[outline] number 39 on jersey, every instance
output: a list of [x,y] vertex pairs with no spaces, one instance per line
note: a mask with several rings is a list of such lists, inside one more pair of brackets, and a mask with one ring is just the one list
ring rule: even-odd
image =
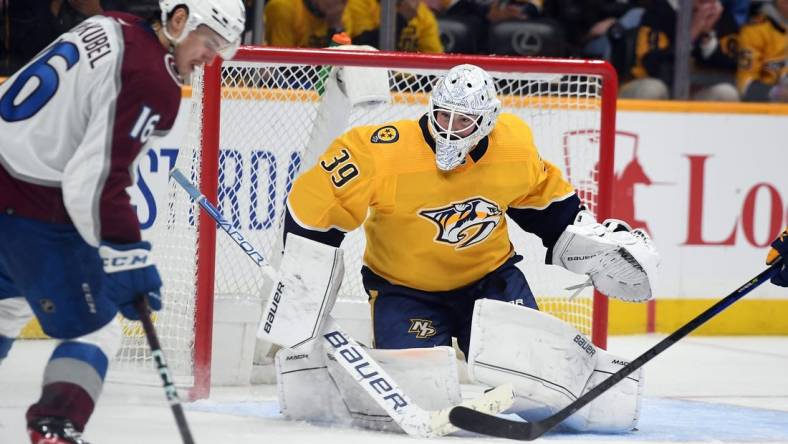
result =
[[331,175],[331,181],[336,188],[341,188],[359,175],[359,170],[347,149],[344,148],[340,149],[338,154],[334,155],[331,161],[327,162],[324,160],[320,161],[320,165],[323,170]]

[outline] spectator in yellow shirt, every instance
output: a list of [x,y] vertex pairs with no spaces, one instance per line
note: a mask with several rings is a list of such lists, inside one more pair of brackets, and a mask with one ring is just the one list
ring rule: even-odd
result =
[[[419,0],[397,0],[396,31],[396,50],[412,52],[437,53],[443,52],[443,46],[440,40],[440,35],[437,21],[432,11]],[[354,44],[364,44],[379,47],[379,34],[381,10],[379,0],[348,0],[348,8],[354,27],[350,35]]]
[[344,32],[349,33],[352,29],[352,21],[347,7],[348,0],[269,0],[266,4],[264,13],[265,17],[265,31],[267,44],[274,46],[295,47],[328,47],[333,34]]
[[772,3],[764,4],[752,21],[741,29],[739,37],[739,49],[738,66],[736,79],[739,90],[745,101],[770,101],[788,102],[788,34],[786,30],[788,23],[788,0],[776,0]]

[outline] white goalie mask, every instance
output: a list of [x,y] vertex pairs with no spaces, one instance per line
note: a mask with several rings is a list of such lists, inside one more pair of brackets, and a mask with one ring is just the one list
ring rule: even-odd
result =
[[437,82],[431,93],[429,104],[429,130],[436,143],[436,163],[440,170],[449,171],[462,164],[467,153],[492,131],[500,111],[501,106],[497,96],[493,78],[484,70],[474,65],[464,64],[453,68]]
[[[216,50],[225,61],[231,59],[240,45],[241,35],[245,28],[246,11],[242,0],[160,0],[159,4],[161,11],[161,20],[164,34],[175,46],[184,40],[188,34],[199,26],[204,25],[214,31],[225,40],[226,44]],[[184,31],[175,39],[169,32],[166,25],[168,15],[181,5],[185,6],[188,10],[188,18]]]

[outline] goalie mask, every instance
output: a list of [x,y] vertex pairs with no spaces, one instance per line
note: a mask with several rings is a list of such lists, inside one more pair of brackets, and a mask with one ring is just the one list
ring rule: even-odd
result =
[[[161,21],[164,34],[174,46],[181,43],[189,33],[201,25],[205,25],[225,40],[224,45],[216,49],[217,53],[225,60],[231,59],[234,55],[240,44],[241,35],[245,28],[245,8],[241,0],[160,0],[159,4],[161,11]],[[188,17],[184,31],[176,38],[171,35],[167,29],[167,17],[180,5],[187,7]]]
[[437,82],[430,96],[429,125],[430,134],[434,138],[436,147],[436,162],[439,170],[450,171],[463,163],[466,155],[485,137],[492,131],[500,111],[500,102],[497,97],[493,79],[486,71],[474,65],[464,64],[453,68]]

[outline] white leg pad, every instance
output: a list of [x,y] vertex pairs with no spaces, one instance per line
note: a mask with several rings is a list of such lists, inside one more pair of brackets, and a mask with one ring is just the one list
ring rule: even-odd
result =
[[[327,360],[321,344],[308,353],[284,349],[276,354],[277,381],[282,412],[287,417],[293,419],[349,425],[377,430],[402,431],[386,413],[335,361]],[[454,350],[448,346],[421,349],[387,350],[366,349],[370,356],[378,362],[412,399],[414,403],[427,410],[439,410],[460,403],[461,395]]]
[[0,300],[0,336],[4,336],[10,338],[16,338],[23,327],[32,319],[34,315],[26,299],[22,297],[15,297]]
[[345,425],[352,425],[353,419],[336,385],[328,374],[325,355],[318,346],[308,353],[286,349],[280,349],[275,356],[275,362],[277,385],[280,408],[284,416],[290,419]]
[[[469,376],[476,381],[493,386],[511,382],[515,387],[516,400],[510,411],[529,421],[538,421],[553,414],[573,401],[625,365],[626,361],[593,346],[590,340],[568,324],[546,313],[499,301],[479,300],[475,304],[468,361]],[[563,422],[560,427],[576,431],[621,432],[633,429],[638,421],[643,380],[642,369],[619,383]]]
[[[573,422],[567,424],[574,430],[607,433],[622,432],[634,429],[638,423],[644,383],[644,374],[642,367],[609,389],[570,418]],[[583,392],[585,394],[629,362],[601,349],[597,349],[597,365]]]
[[516,397],[514,405],[510,411],[524,414],[527,419],[538,420],[550,415],[579,396],[586,384],[596,364],[596,351],[590,341],[568,324],[543,312],[504,302],[489,300],[480,300],[475,303],[468,360],[468,367],[470,379],[492,386],[508,383],[514,384]]

